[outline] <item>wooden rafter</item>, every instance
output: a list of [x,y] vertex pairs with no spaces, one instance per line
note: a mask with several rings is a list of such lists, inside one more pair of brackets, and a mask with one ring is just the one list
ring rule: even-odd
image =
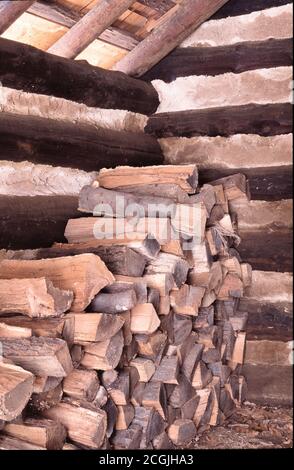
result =
[[116,64],[112,69],[121,71],[133,76],[139,77],[149,70],[194,31],[198,27],[224,5],[229,0],[183,0],[173,15],[172,15],[149,35],[147,38],[140,43],[126,56]]
[[126,10],[134,3],[134,0],[103,0],[95,6],[62,37],[54,44],[49,48],[48,52],[63,57],[70,58],[74,58],[82,51],[99,35],[108,27]]
[[0,4],[0,34],[7,30],[10,25],[21,15],[34,3],[34,1],[28,0],[29,1],[23,0],[22,1],[16,0],[18,1],[2,1]]
[[[32,4],[28,11],[31,14],[68,28],[72,28],[84,16],[81,12],[74,11],[63,5],[56,4],[55,2],[48,4],[41,1],[37,1]],[[110,44],[127,50],[131,50],[138,44],[138,40],[134,38],[131,34],[126,31],[118,30],[120,29],[110,26],[100,34],[97,34],[96,38]]]

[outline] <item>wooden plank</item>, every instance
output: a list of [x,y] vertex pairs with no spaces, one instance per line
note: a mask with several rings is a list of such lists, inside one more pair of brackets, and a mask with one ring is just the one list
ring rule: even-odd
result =
[[39,163],[83,169],[89,171],[97,171],[106,165],[105,154],[107,154],[107,165],[114,166],[124,163],[135,165],[139,163],[143,165],[161,164],[163,159],[159,145],[155,139],[147,135],[103,129],[91,125],[63,122],[32,116],[26,116],[1,113],[0,120],[0,131],[1,143],[0,160],[22,161],[26,159],[35,163]]
[[2,1],[0,7],[0,35],[7,30],[12,23],[17,20],[17,18],[21,16],[35,1],[25,0],[20,1],[18,0],[16,1]]
[[[64,5],[54,3],[49,5],[40,1],[36,1],[28,10],[28,12],[34,15],[65,27],[70,28],[74,26],[76,22],[80,20],[83,16],[81,12],[72,10]],[[132,50],[139,42],[130,34],[126,31],[120,30],[112,26],[110,26],[100,34],[96,35],[100,40],[127,50]]]
[[266,136],[282,134],[287,134],[291,132],[292,113],[292,108],[291,104],[285,103],[280,104],[273,104],[259,105],[251,104],[247,105],[215,108],[167,113],[159,113],[154,115],[149,118],[145,131],[150,134],[160,137],[168,137],[179,136],[183,137],[204,136],[223,136],[227,137],[233,134],[257,134],[262,136]]
[[118,2],[115,0],[102,0],[85,14],[76,24],[48,49],[49,53],[59,56],[73,59],[82,51],[98,36],[117,19],[118,19],[120,15],[134,3],[134,0],[121,0]]
[[236,16],[248,14],[252,12],[259,11],[265,9],[282,6],[293,2],[290,0],[252,0],[249,2],[245,0],[239,0],[237,1],[231,0],[221,8],[213,15],[211,19],[215,19],[214,20],[231,16]]
[[224,5],[229,0],[212,0],[208,3],[203,0],[183,0],[175,13],[168,18],[150,33],[148,37],[140,43],[124,58],[114,65],[114,69],[122,71],[133,76],[141,76],[148,70],[157,63],[194,31],[198,27]]
[[147,81],[158,79],[162,80],[168,83],[173,81],[178,77],[195,76],[199,75],[214,76],[226,73],[240,73],[251,70],[277,67],[284,66],[291,66],[293,59],[293,52],[292,39],[270,39],[266,41],[259,41],[245,42],[233,45],[214,47],[197,47],[177,48],[161,61],[141,78]]
[[159,102],[157,93],[151,85],[114,72],[52,55],[27,45],[0,38],[0,79],[2,85],[31,92],[55,96],[86,104],[88,106],[115,109],[125,109],[144,114],[150,114],[157,109]]

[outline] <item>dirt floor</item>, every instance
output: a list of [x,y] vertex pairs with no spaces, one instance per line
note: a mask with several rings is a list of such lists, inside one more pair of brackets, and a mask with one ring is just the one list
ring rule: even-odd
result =
[[245,402],[244,406],[236,411],[223,425],[216,428],[211,428],[205,431],[190,444],[189,448],[198,449],[248,449],[281,448],[291,448],[293,445],[293,410],[290,408],[259,406],[249,402]]

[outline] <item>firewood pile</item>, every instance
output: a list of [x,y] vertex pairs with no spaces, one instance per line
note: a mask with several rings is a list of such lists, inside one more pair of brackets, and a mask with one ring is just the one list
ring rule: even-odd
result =
[[248,198],[246,177],[239,174],[220,179],[199,187],[197,168],[193,165],[137,168],[125,167],[101,170],[97,182],[83,188],[79,197],[79,210],[84,212],[83,217],[68,221],[65,232],[68,243],[32,250],[2,252],[0,264],[0,449],[139,449],[168,449],[187,444],[202,430],[222,423],[245,399],[246,383],[241,371],[244,353],[247,314],[238,310],[238,302],[251,282],[251,266],[241,262],[237,249],[240,240],[235,230],[236,222],[230,215],[230,201],[237,198]]

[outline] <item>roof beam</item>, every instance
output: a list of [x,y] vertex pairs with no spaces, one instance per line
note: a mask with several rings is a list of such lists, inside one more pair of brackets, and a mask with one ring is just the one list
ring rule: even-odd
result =
[[10,25],[30,7],[35,1],[17,0],[15,1],[2,1],[0,4],[0,34],[7,30]]
[[[84,15],[79,12],[71,10],[67,7],[54,3],[47,4],[41,1],[36,1],[28,10],[29,13],[52,22],[71,29]],[[129,33],[118,29],[112,26],[110,26],[100,34],[97,34],[96,38],[115,46],[128,50],[132,50],[137,45],[139,41]]]
[[102,0],[96,5],[82,18],[63,36],[54,44],[46,51],[62,57],[73,59],[82,51],[119,17],[127,9],[134,3],[134,0]]
[[124,72],[133,76],[139,77],[149,70],[177,46],[198,27],[224,5],[229,0],[183,0],[173,15],[172,15],[157,28],[154,29],[148,37],[141,42],[126,56],[116,64],[112,69]]

